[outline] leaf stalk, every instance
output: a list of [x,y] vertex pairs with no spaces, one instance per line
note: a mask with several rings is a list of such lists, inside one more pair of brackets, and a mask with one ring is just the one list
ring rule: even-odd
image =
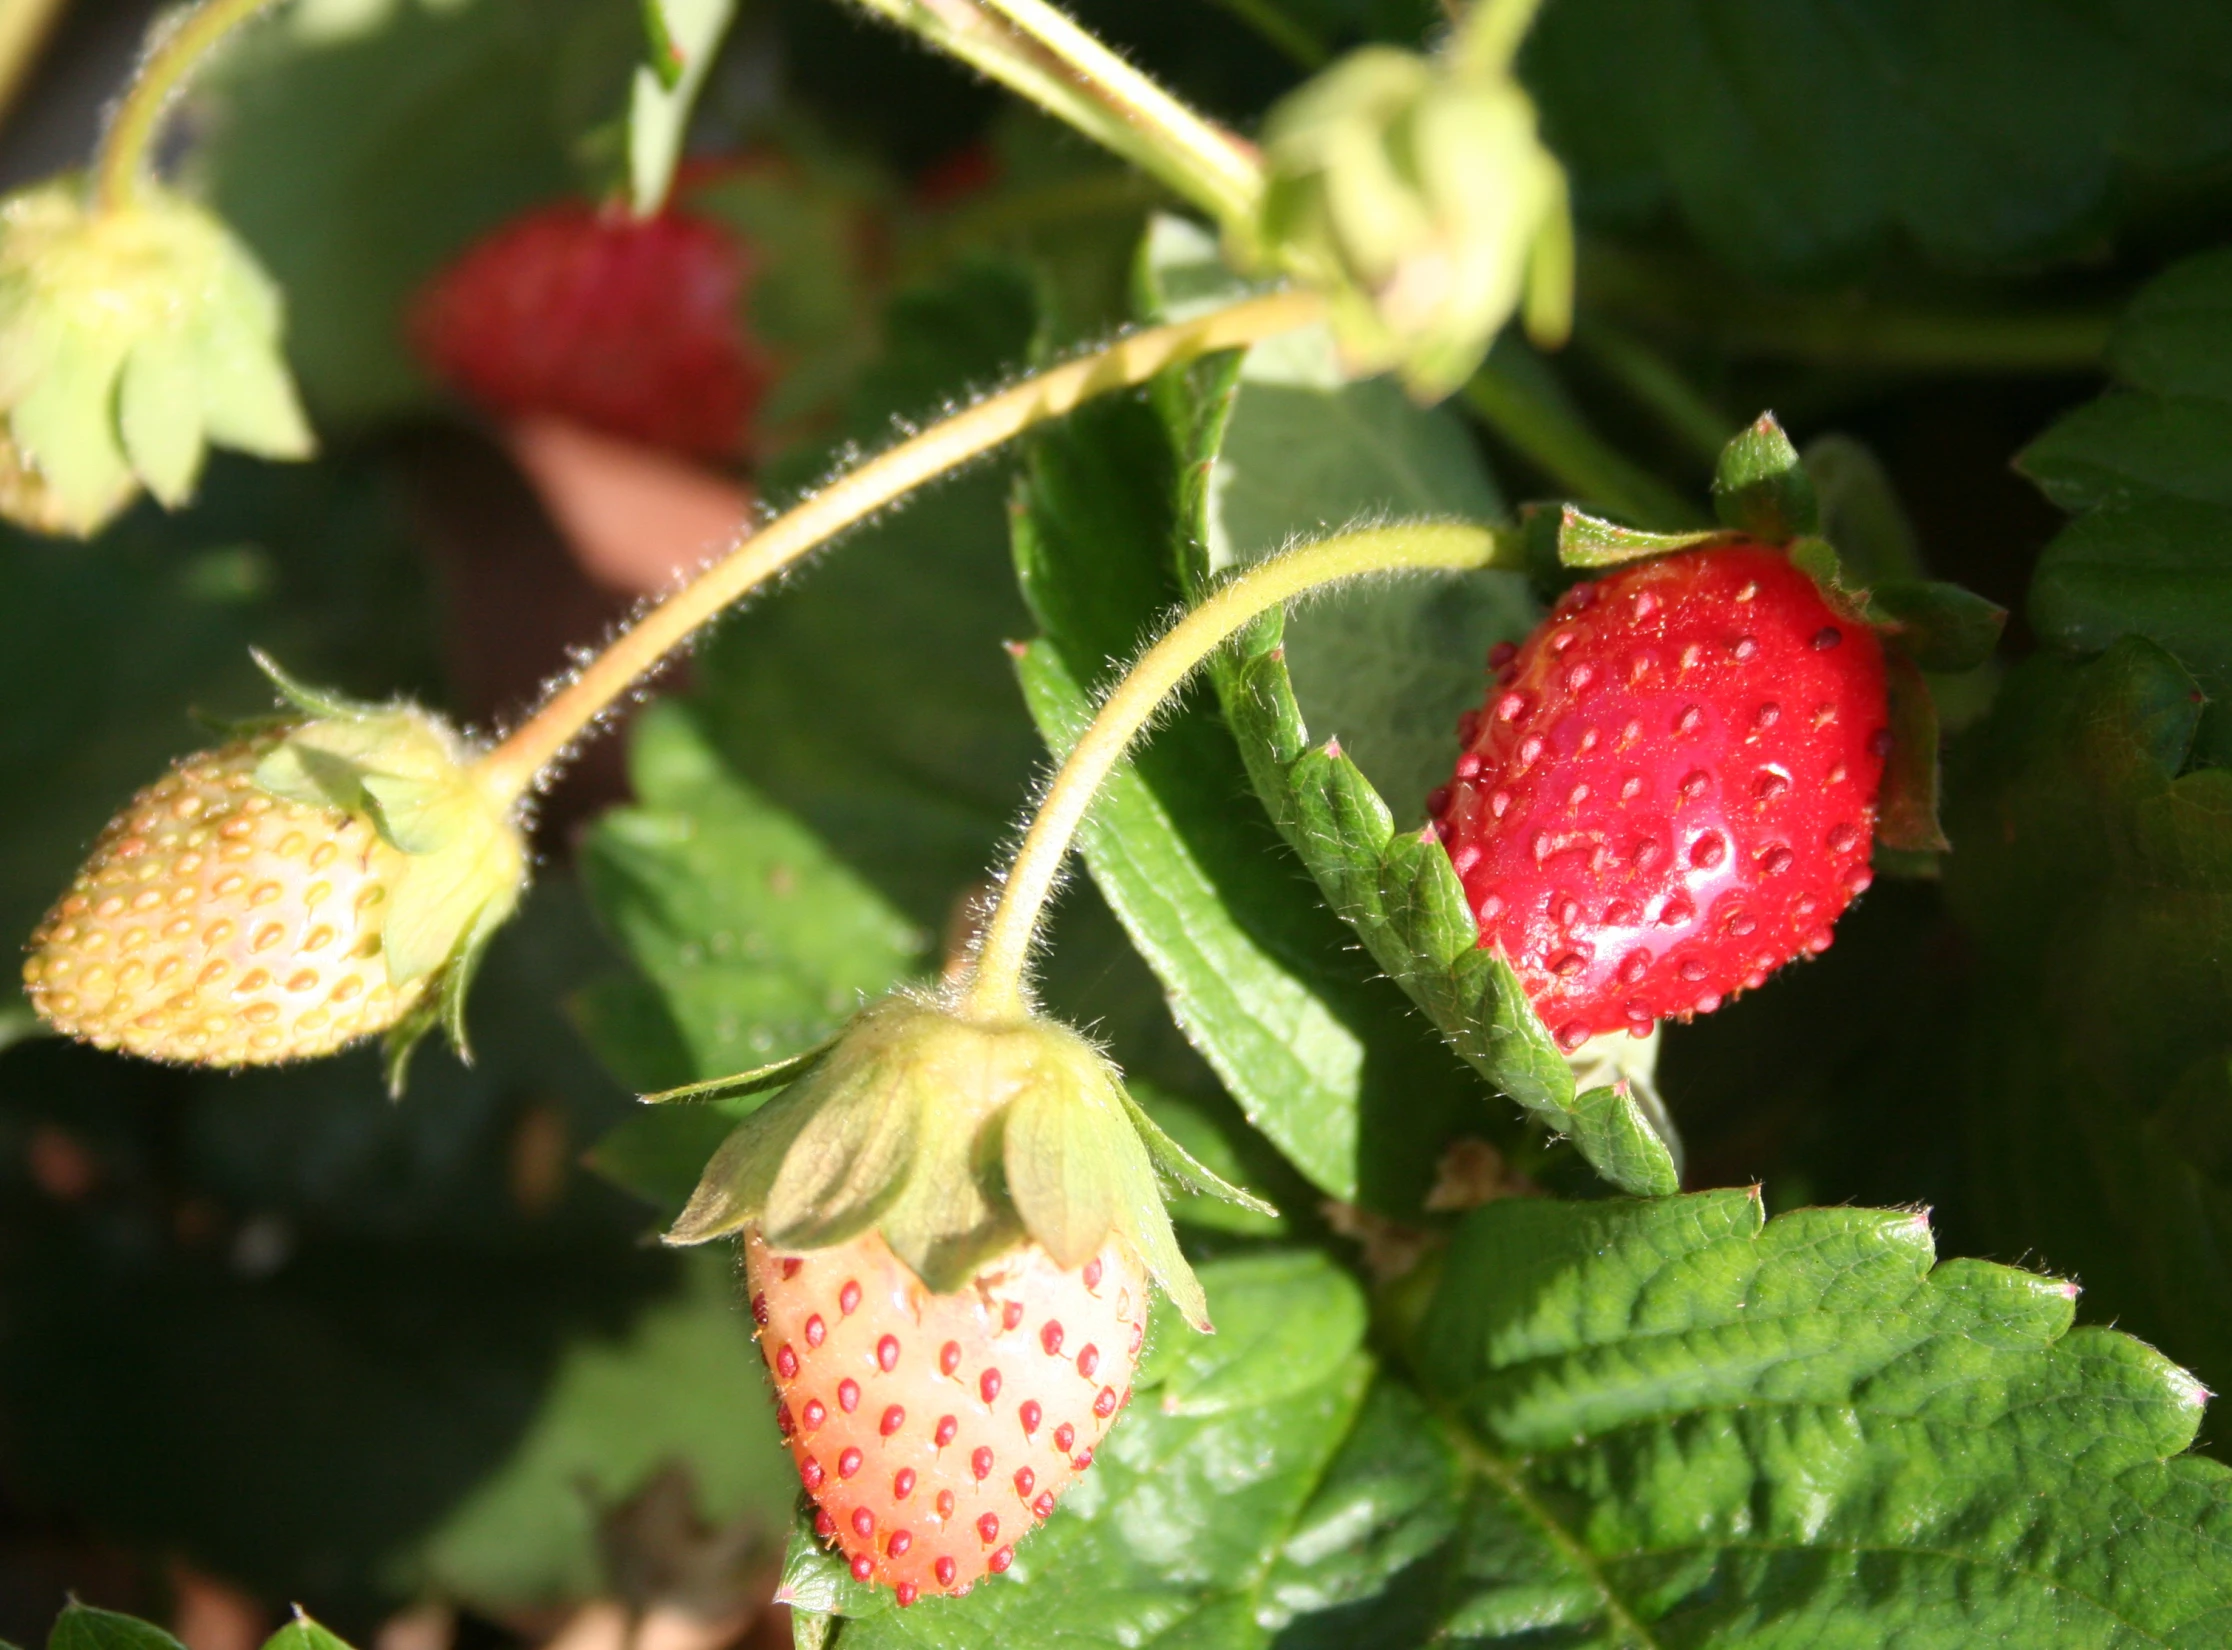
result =
[[276,0],[206,0],[153,40],[105,129],[92,167],[94,199],[102,210],[112,212],[130,206],[149,172],[152,148],[179,90],[204,59],[235,31],[273,4]]

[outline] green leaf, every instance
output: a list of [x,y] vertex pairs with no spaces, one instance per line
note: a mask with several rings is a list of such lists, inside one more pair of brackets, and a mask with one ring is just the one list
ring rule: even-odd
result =
[[297,1605],[293,1618],[266,1639],[261,1650],[352,1650],[347,1642],[312,1618]]
[[1856,14],[1834,0],[1776,0],[1776,4],[1627,6],[1619,0],[1579,0],[1545,9],[1522,57],[1522,75],[1541,107],[1547,138],[1571,171],[1584,227],[1633,230],[1675,215],[1725,270],[1783,281],[1853,269],[1903,241],[1940,266],[2025,269],[2046,258],[2086,258],[2122,209],[2140,210],[2127,186],[2169,176],[2206,190],[2232,138],[2222,65],[2232,60],[2232,21],[2213,0],[2119,0],[2102,6],[2040,6],[2015,0]]
[[1217,1335],[1208,1336],[1160,1335],[1137,1377],[1137,1386],[1157,1391],[1160,1410],[1167,1415],[1204,1416],[1256,1408],[1333,1379],[1361,1343],[1366,1323],[1365,1301],[1357,1285],[1323,1256],[1309,1251],[1276,1251],[1213,1262],[1200,1270],[1204,1288],[1221,1306]]
[[47,1650],[184,1650],[176,1638],[152,1624],[132,1616],[83,1605],[72,1600],[57,1617],[47,1641]]
[[2154,644],[2130,636],[2090,663],[2040,656],[2009,674],[1990,718],[1957,746],[1944,889],[1979,959],[1961,1064],[1968,1088],[1968,1195],[1980,1243],[2081,1272],[2096,1310],[2164,1348],[2217,1388],[2232,1380],[2232,1269],[2222,1261],[2232,1210],[2232,1162],[2223,1149],[2222,1073],[2232,1052],[2232,965],[2221,937],[2232,928],[2232,772],[2186,768],[2204,709],[2193,676]]
[[2232,1567],[2207,1534],[2232,1505],[2226,1468],[2187,1456],[2205,1397],[2196,1381],[2139,1342],[2103,1329],[2071,1329],[2073,1286],[1978,1260],[1935,1261],[1927,1220],[1909,1211],[1803,1210],[1766,1222],[1755,1194],[1732,1190],[1642,1203],[1506,1200],[1471,1214],[1454,1243],[1416,1355],[1422,1380],[1457,1438],[1471,1481],[1461,1528],[1442,1561],[1437,1628],[1449,1637],[1519,1645],[1554,1627],[1581,1643],[2017,1642],[2042,1645],[2204,1642],[2232,1602]]
[[629,757],[636,805],[605,814],[590,833],[583,852],[584,876],[603,918],[647,980],[655,984],[688,1050],[689,1070],[710,1079],[753,1068],[819,1045],[866,999],[884,992],[919,968],[924,937],[808,830],[769,803],[723,765],[698,716],[672,703],[654,707],[634,729]]
[[635,214],[649,217],[664,204],[681,154],[692,109],[735,12],[735,0],[642,0],[648,38],[648,62],[638,67],[630,92],[628,135],[630,195]]
[[1939,853],[1950,847],[1939,822],[1940,770],[1938,717],[1929,689],[1914,661],[1894,653],[1885,660],[1892,741],[1880,794],[1877,839],[1885,848],[1908,853]]
[[1173,1097],[1149,1089],[1146,1101],[1128,1088],[1123,1095],[1128,1113],[1163,1182],[1181,1190],[1172,1207],[1174,1218],[1205,1226],[1249,1234],[1274,1233],[1284,1228],[1277,1207],[1238,1183],[1245,1177],[1232,1144],[1201,1111]]
[[1977,668],[1991,658],[2008,616],[1998,605],[1959,586],[1936,581],[1896,580],[1876,584],[1867,590],[1867,610],[1870,621],[1896,638],[1901,649],[1925,671],[1958,672]]
[[1728,443],[1719,457],[1711,487],[1716,513],[1725,525],[1763,543],[1781,544],[1819,530],[1820,512],[1813,484],[1797,452],[1772,413],[1766,413]]
[[[2060,506],[2078,514],[2041,555],[2029,594],[2029,622],[2042,637],[2071,650],[2097,653],[2121,635],[2144,635],[2174,653],[2215,699],[2232,695],[2232,430],[2232,253],[2217,252],[2180,263],[2142,290],[2116,330],[2109,357],[2122,386],[2063,419],[2022,453],[2018,465]],[[2216,731],[2204,741],[2211,760],[2232,757],[2232,733]]]
[[1821,537],[1829,541],[1858,586],[1919,579],[1923,568],[1916,532],[1881,460],[1860,441],[1834,431],[1812,440],[1802,458],[1818,500]]

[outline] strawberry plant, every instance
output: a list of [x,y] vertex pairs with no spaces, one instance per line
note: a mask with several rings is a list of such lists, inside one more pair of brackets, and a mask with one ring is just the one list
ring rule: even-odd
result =
[[[0,1636],[66,1650],[722,1646],[2217,1645],[2232,1631],[2232,1489],[2211,1396],[2232,1378],[2232,581],[2232,34],[2216,4],[1624,7],[1586,0],[206,0],[156,20],[89,103],[107,7],[0,37],[22,121],[0,130],[0,670],[7,682],[0,914],[24,939],[21,999],[0,1013]],[[81,172],[20,139],[76,121],[92,135]]]

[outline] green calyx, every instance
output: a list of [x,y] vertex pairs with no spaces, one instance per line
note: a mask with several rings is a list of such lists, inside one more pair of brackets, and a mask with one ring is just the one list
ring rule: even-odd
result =
[[768,1243],[782,1249],[828,1248],[875,1229],[927,1286],[941,1293],[961,1287],[992,1258],[1024,1241],[1036,1242],[1065,1270],[1085,1264],[1113,1234],[1125,1240],[1191,1325],[1210,1329],[1203,1290],[1180,1251],[1163,1200],[1163,1184],[1270,1212],[1191,1158],[1137,1108],[1108,1059],[1075,1032],[1042,1018],[989,1025],[966,1020],[930,1002],[900,994],[865,1008],[823,1057],[736,1128],[716,1153],[666,1242],[687,1246],[756,1225]]
[[1343,59],[1273,108],[1264,131],[1265,185],[1249,245],[1235,247],[1240,261],[1289,273],[1323,291],[1346,363],[1358,375],[1394,368],[1419,401],[1438,400],[1466,382],[1515,310],[1537,342],[1562,342],[1572,319],[1573,237],[1564,172],[1540,140],[1533,103],[1504,65],[1470,66],[1461,53],[1434,60],[1390,47],[1368,47]]
[[514,910],[528,878],[526,839],[506,808],[477,783],[466,744],[441,719],[408,704],[367,705],[300,684],[259,652],[256,661],[305,720],[291,719],[253,774],[257,787],[288,802],[360,814],[405,861],[388,891],[380,943],[390,984],[399,989],[430,977],[434,985],[388,1035],[390,1085],[399,1090],[408,1054],[438,1021],[461,1054],[469,1055],[463,1020],[463,998],[489,940]]
[[128,206],[96,208],[76,179],[56,179],[0,199],[0,513],[40,531],[89,536],[119,512],[142,486],[171,508],[191,497],[208,446],[213,443],[276,459],[306,458],[314,444],[280,351],[281,301],[275,285],[221,222],[196,205],[149,185]]

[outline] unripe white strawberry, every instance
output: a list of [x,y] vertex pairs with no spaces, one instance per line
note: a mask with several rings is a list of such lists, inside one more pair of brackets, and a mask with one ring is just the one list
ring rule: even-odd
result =
[[227,1067],[318,1057],[375,1032],[396,1033],[398,1055],[442,1013],[453,1014],[480,945],[515,904],[525,869],[524,843],[500,806],[475,786],[464,748],[436,719],[409,707],[357,707],[284,683],[309,716],[185,758],[106,827],[71,886],[33,934],[23,976],[34,1008],[64,1035],[145,1058]]

